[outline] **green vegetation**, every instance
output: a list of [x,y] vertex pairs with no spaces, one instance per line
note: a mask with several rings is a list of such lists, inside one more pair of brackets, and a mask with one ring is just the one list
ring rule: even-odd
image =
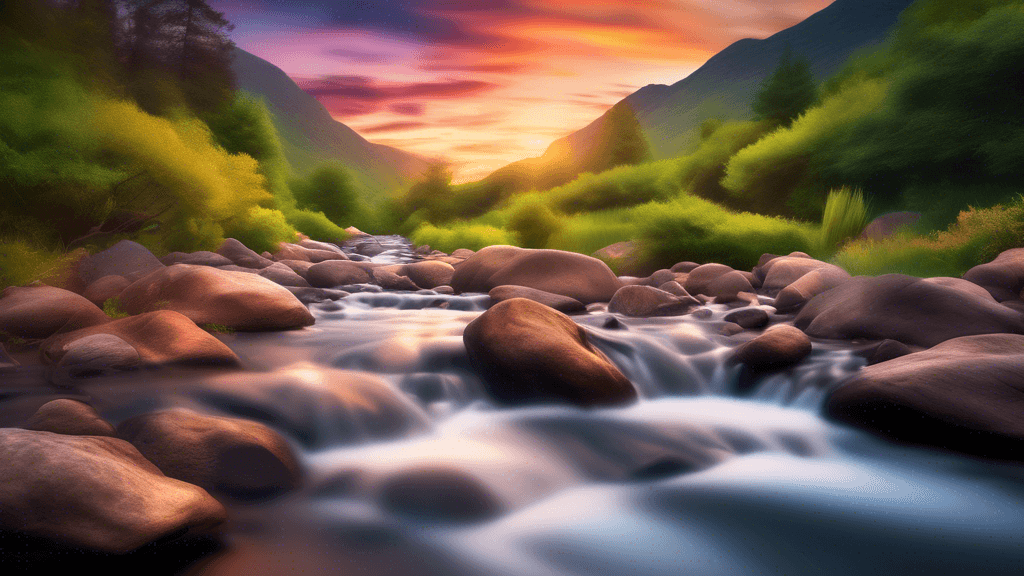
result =
[[222,334],[229,335],[237,332],[233,329],[224,325],[217,324],[211,323],[206,323],[201,326],[202,329],[208,332],[216,334]]
[[830,192],[827,199],[823,217],[819,245],[821,251],[826,252],[834,251],[844,243],[860,234],[868,222],[867,217],[868,212],[862,191],[845,187]]
[[545,248],[550,237],[561,228],[562,223],[558,215],[549,207],[534,196],[530,201],[520,203],[510,218],[508,226],[519,238],[522,246],[529,248]]
[[492,245],[512,245],[517,244],[518,240],[514,235],[501,229],[491,226],[476,224],[457,223],[447,227],[440,227],[427,223],[417,228],[409,238],[417,245],[429,245],[433,248],[450,253],[456,249],[463,248],[475,250]]
[[755,97],[752,107],[756,119],[769,121],[777,125],[788,126],[817,100],[817,90],[809,63],[804,59],[795,57],[787,44],[778,66],[772,75],[765,80]]
[[102,308],[105,314],[111,318],[114,319],[124,318],[130,315],[122,309],[121,301],[118,297],[114,297],[105,301]]

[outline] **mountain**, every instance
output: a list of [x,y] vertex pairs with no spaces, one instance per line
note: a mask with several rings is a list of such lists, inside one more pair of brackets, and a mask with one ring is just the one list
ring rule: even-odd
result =
[[306,175],[322,163],[336,161],[346,166],[358,184],[371,196],[377,197],[409,184],[425,172],[428,160],[394,148],[369,142],[349,127],[333,119],[321,103],[305,92],[278,67],[254,55],[236,48],[232,67],[237,79],[239,88],[264,99],[271,113],[282,141],[285,155],[297,174]]
[[[901,14],[914,0],[838,0],[798,24],[763,40],[745,39],[736,42],[714,56],[692,74],[672,85],[648,85],[620,101],[631,108],[641,126],[656,159],[673,157],[684,153],[697,139],[697,129],[703,121],[715,117],[725,120],[747,119],[751,116],[750,105],[761,82],[774,71],[787,45],[799,56],[807,59],[817,80],[824,80],[839,70],[854,53],[883,42]],[[542,157],[518,162],[500,169],[483,181],[488,183],[515,182],[520,190],[533,184],[542,187],[554,180],[566,181],[567,165],[577,174],[594,164],[593,153],[608,117],[607,113],[582,129],[554,142]]]

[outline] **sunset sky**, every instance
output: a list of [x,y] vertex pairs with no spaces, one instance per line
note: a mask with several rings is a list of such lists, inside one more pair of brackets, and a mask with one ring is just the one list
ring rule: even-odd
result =
[[372,141],[451,162],[457,181],[476,180],[513,161],[542,154],[551,142],[588,124],[620,99],[649,83],[671,84],[685,77],[710,57],[741,37],[763,38],[792,25],[830,4],[832,0],[415,0],[351,0],[333,3],[304,0],[217,0],[210,3],[237,26],[231,36],[238,46],[281,67],[305,90],[319,99],[335,117]]

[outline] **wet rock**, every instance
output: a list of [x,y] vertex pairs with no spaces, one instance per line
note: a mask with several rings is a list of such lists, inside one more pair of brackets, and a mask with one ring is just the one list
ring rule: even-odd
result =
[[69,331],[109,322],[110,318],[97,306],[82,296],[66,290],[43,285],[26,287],[9,287],[0,292],[0,331],[14,337],[30,339],[39,339],[48,337],[62,330]]
[[233,330],[251,331],[268,330],[285,330],[312,325],[314,320],[308,309],[285,288],[257,275],[212,268],[179,264],[159,270],[134,283],[120,294],[121,306],[132,315],[157,309],[172,310],[183,314],[199,325],[212,324],[224,326]]
[[784,288],[779,292],[774,304],[775,308],[781,313],[793,311],[801,307],[812,298],[817,295],[837,287],[851,278],[847,272],[837,267],[829,267],[812,270]]
[[754,372],[765,372],[784,369],[798,363],[811,353],[812,345],[808,337],[799,329],[786,325],[779,325],[768,330],[756,338],[738,347],[732,355],[732,361],[742,363]]
[[733,322],[727,322],[722,326],[720,327],[718,333],[724,336],[733,336],[743,332],[744,328],[738,324]]
[[860,237],[875,240],[881,240],[893,235],[900,227],[912,227],[920,220],[921,214],[914,212],[891,212],[877,217],[868,224],[861,233]]
[[167,266],[178,264],[200,265],[204,266],[217,267],[225,266],[234,264],[231,259],[216,253],[208,251],[198,251],[193,253],[173,252],[161,259],[161,262]]
[[[319,250],[333,252],[340,255],[345,256],[345,254],[340,247],[332,243],[316,241],[307,238],[299,241],[299,246],[312,250]],[[363,234],[360,231],[359,234]]]
[[257,272],[259,276],[267,279],[279,285],[287,287],[297,287],[301,288],[310,287],[309,283],[301,276],[295,272],[289,267],[283,264],[276,262],[270,266],[261,269]]
[[95,436],[75,436],[8,428],[0,431],[0,530],[41,538],[80,548],[122,555],[150,543],[191,531],[203,531],[222,523],[226,517],[226,510],[201,488],[166,477],[130,444],[120,439]]
[[733,322],[746,329],[752,329],[761,328],[767,325],[770,319],[768,313],[764,310],[757,308],[746,308],[729,313],[723,319],[728,322]]
[[666,282],[657,288],[685,300],[691,300],[695,304],[700,304],[697,300],[691,296],[679,282],[674,281],[670,282]]
[[136,279],[164,266],[149,250],[140,244],[129,240],[122,240],[110,248],[90,256],[79,262],[77,270],[79,275],[86,285],[90,284],[106,276],[116,275]]
[[775,258],[763,266],[764,278],[761,289],[770,295],[774,295],[795,282],[805,275],[815,270],[827,270],[829,277],[838,278],[844,275],[848,278],[849,274],[834,265],[804,256],[790,256]]
[[457,293],[470,292],[488,292],[495,287],[503,285],[520,285],[573,298],[585,304],[597,302],[607,302],[622,285],[605,263],[595,258],[579,254],[554,250],[530,250],[509,246],[490,246],[481,250],[459,265],[450,283]]
[[865,354],[869,365],[876,364],[911,354],[914,350],[902,343],[894,340],[884,340]]
[[922,278],[922,282],[930,283],[961,291],[973,297],[991,301],[996,301],[994,297],[984,288],[972,282],[959,278],[945,277]]
[[725,265],[712,263],[699,266],[690,272],[683,287],[692,295],[708,294],[708,289],[713,281],[724,275],[734,271],[731,267]]
[[412,280],[405,276],[401,276],[392,270],[383,267],[371,269],[371,275],[374,282],[387,290],[417,291],[421,288],[415,284]]
[[683,261],[685,262],[680,262],[672,266],[670,270],[675,273],[688,273],[701,266],[697,263],[688,261]]
[[580,302],[572,298],[521,286],[499,286],[488,292],[492,302],[496,303],[515,298],[525,298],[544,305],[566,314],[586,311],[586,307]]
[[1020,416],[1024,398],[1024,335],[993,334],[954,338],[932,348],[864,368],[830,396],[825,407],[826,416],[898,441],[942,447],[980,456],[1024,460],[1024,420]]
[[216,253],[229,259],[234,264],[245,268],[260,269],[270,266],[273,262],[249,249],[239,241],[232,238],[228,238],[221,244]]
[[432,289],[437,293],[444,295],[454,295],[455,293],[454,289],[448,285],[440,285],[442,286],[437,286]]
[[754,289],[746,277],[740,271],[731,271],[716,278],[708,284],[703,293],[714,298],[716,303],[726,303],[735,301],[741,292],[754,293]]
[[94,408],[83,402],[70,399],[58,399],[46,403],[37,410],[25,423],[24,428],[29,430],[51,432],[56,434],[90,436],[99,436],[114,437],[115,429],[97,413]]
[[305,277],[311,286],[319,288],[329,288],[357,284],[366,284],[372,281],[369,270],[355,262],[337,261],[326,261],[311,266],[306,272]]
[[385,509],[395,513],[413,517],[422,520],[446,522],[472,522],[485,520],[499,515],[503,508],[495,496],[479,481],[462,471],[441,468],[406,471],[388,479],[380,489],[380,499]]
[[467,259],[477,253],[469,249],[461,248],[455,250],[451,255],[452,257],[456,258]]
[[318,248],[309,248],[299,245],[282,242],[278,244],[278,249],[273,255],[275,261],[290,260],[304,261],[312,263],[317,263],[329,260],[347,260],[348,258],[339,250],[337,251]]
[[668,282],[672,282],[677,280],[677,274],[667,269],[663,269],[655,272],[643,280],[641,283],[648,286],[657,287]]
[[277,263],[286,266],[304,279],[306,278],[306,274],[310,267],[311,267],[315,264],[307,261],[289,260],[281,260]]
[[338,300],[351,294],[342,290],[313,288],[309,287],[302,288],[298,287],[286,287],[299,301],[306,305],[321,302]]
[[191,320],[179,313],[171,311],[158,311],[125,318],[100,325],[54,336],[43,342],[40,349],[43,358],[50,364],[58,365],[75,341],[98,334],[109,334],[118,337],[137,351],[143,364],[156,365],[171,364],[208,365],[238,365],[239,359],[230,349],[216,338],[200,328]]
[[64,349],[51,377],[52,382],[59,385],[70,384],[74,379],[107,375],[121,371],[133,370],[143,363],[137,350],[122,339],[112,334],[95,334],[71,341],[64,345]]
[[247,420],[207,415],[184,409],[175,409],[136,416],[121,423],[117,428],[117,436],[131,443],[166,475],[201,487],[210,492],[244,500],[265,499],[274,497],[297,488],[301,481],[301,472],[294,453],[282,436],[263,424]]
[[424,261],[403,265],[399,274],[405,275],[419,287],[429,289],[433,289],[439,286],[449,285],[455,272],[454,267],[450,264],[438,261]]
[[197,393],[202,402],[225,413],[256,420],[283,432],[311,448],[403,437],[428,429],[429,421],[425,413],[402,393],[380,378],[366,373],[325,368],[308,364],[298,364],[272,373],[243,373],[226,375],[207,381]]
[[583,406],[616,405],[632,402],[637,399],[637,391],[625,376],[596,348],[589,342],[586,331],[563,314],[530,300],[519,298],[501,302],[482,314],[466,327],[463,338],[471,362],[482,378],[489,394],[502,404],[515,405],[554,401]]
[[904,275],[891,274],[877,277],[856,277],[811,299],[794,320],[795,325],[814,337],[834,339],[852,339],[861,338],[875,340],[892,339],[914,346],[929,347],[956,337],[989,333],[1024,333],[1024,318],[1017,312],[966,291]]
[[608,312],[637,317],[668,316],[683,315],[698,303],[693,299],[683,299],[668,292],[648,286],[624,286],[617,291],[608,305]]
[[10,356],[4,347],[3,343],[0,343],[0,370],[8,370],[16,368],[19,366],[19,363]]
[[131,282],[126,277],[114,275],[101,278],[91,283],[81,295],[99,307],[102,307],[107,300],[118,296]]

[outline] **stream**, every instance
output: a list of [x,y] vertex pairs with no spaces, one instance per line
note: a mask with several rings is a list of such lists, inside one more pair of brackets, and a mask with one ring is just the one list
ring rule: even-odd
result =
[[[813,355],[793,369],[749,382],[726,361],[732,348],[752,335],[720,336],[726,306],[712,305],[701,313],[669,318],[615,318],[598,306],[572,318],[587,327],[597,345],[639,389],[642,400],[629,407],[594,409],[548,406],[501,408],[489,402],[462,345],[462,330],[488,305],[488,296],[378,291],[368,286],[346,298],[311,305],[315,326],[291,332],[219,335],[242,359],[245,371],[186,369],[149,370],[85,381],[71,396],[89,400],[112,424],[146,411],[181,406],[261,421],[282,432],[293,444],[306,472],[303,489],[265,504],[231,503],[226,547],[185,570],[190,574],[293,574],[591,576],[783,574],[1022,574],[1024,568],[1024,467],[895,445],[820,418],[820,407],[828,391],[865,364],[855,345],[816,341]],[[374,262],[406,262],[416,258],[401,237],[381,237]],[[14,415],[32,399],[10,386],[1,405]]]

